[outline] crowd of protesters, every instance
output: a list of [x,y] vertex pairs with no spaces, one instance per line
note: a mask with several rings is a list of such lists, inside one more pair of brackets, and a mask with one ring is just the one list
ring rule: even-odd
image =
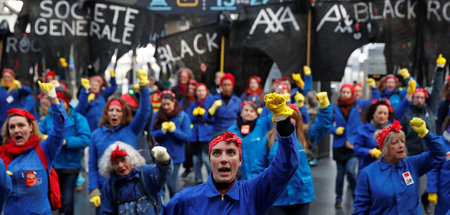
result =
[[[173,87],[167,89],[145,71],[137,70],[138,83],[131,92],[115,97],[117,87],[114,70],[109,71],[109,84],[99,75],[82,78],[76,106],[72,103],[72,95],[63,81],[58,81],[54,71],[48,71],[39,83],[36,92],[16,79],[14,70],[2,69],[0,96],[0,122],[2,126],[0,153],[0,206],[3,214],[51,214],[52,210],[66,215],[74,214],[74,199],[76,187],[84,180],[82,172],[88,172],[89,201],[96,207],[96,214],[205,214],[211,211],[220,214],[309,214],[310,203],[315,199],[314,184],[308,156],[325,135],[332,135],[332,157],[336,163],[335,206],[338,211],[342,207],[344,183],[346,177],[354,202],[353,214],[421,214],[421,203],[430,202],[436,204],[435,214],[446,214],[450,212],[450,105],[450,81],[445,79],[446,59],[440,55],[437,59],[430,94],[426,87],[420,87],[406,68],[398,71],[402,81],[395,75],[387,75],[377,82],[371,78],[366,78],[366,85],[371,93],[371,98],[364,98],[362,94],[364,87],[362,83],[341,83],[337,101],[332,105],[326,92],[316,93],[317,114],[311,118],[309,108],[314,106],[308,99],[313,80],[310,67],[305,66],[302,73],[272,81],[271,93],[264,94],[260,76],[249,76],[242,95],[235,94],[236,77],[230,73],[214,72],[214,85],[205,84],[207,65],[200,64],[201,79],[196,80],[192,69],[182,68],[175,74],[176,82]],[[181,179],[191,172],[192,167],[196,186],[180,189]],[[428,174],[426,183],[419,184],[419,177]],[[86,148],[88,165],[83,165],[83,155]],[[419,187],[426,187],[427,192],[421,195]],[[201,176],[204,165],[208,178]],[[179,173],[182,166],[185,172]]]

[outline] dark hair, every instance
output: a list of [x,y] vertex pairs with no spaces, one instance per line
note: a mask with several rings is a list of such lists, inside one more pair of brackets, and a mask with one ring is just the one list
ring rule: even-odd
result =
[[[364,122],[370,122],[373,118],[373,114],[375,113],[378,106],[383,105],[387,106],[389,109],[389,105],[383,100],[379,100],[375,103],[370,105],[365,109],[364,114]],[[394,112],[391,112],[391,110],[389,110],[389,115],[388,120],[391,121],[394,119]]]
[[130,107],[122,98],[116,97],[110,97],[105,106],[103,110],[102,117],[100,121],[100,126],[103,126],[109,124],[108,115],[109,106],[111,102],[115,100],[119,101],[122,105],[122,117],[121,124],[123,125],[127,125],[132,121],[133,117]]
[[226,130],[215,133],[211,139],[210,138],[210,142],[215,139],[215,138],[223,135],[229,131],[224,131]]
[[251,105],[250,106],[255,112],[257,112],[258,106],[256,103],[252,102],[246,102],[244,106],[243,104],[242,108],[242,110],[245,105]]
[[172,95],[168,93],[165,93],[161,95],[161,100],[166,99],[173,100],[171,101],[176,101],[176,98],[172,96]]

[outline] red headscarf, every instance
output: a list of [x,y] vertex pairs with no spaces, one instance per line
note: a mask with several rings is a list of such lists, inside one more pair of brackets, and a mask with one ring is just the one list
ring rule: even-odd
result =
[[119,149],[119,145],[117,145],[116,149],[113,151],[112,152],[110,158],[110,162],[112,163],[118,159],[122,157],[124,157],[128,155],[128,153],[124,150]]
[[423,93],[426,99],[428,99],[429,96],[427,92],[424,88],[416,88],[415,92],[413,93],[419,93],[419,92]]
[[235,86],[235,80],[234,76],[230,73],[225,73],[222,77],[220,81],[221,86],[223,82],[223,81],[228,79],[229,80],[232,82],[232,86]]
[[389,126],[384,128],[378,133],[376,138],[377,144],[380,150],[382,150],[384,142],[385,139],[388,134],[393,131],[397,133],[401,131],[402,127],[399,121],[395,120],[394,120],[393,124],[392,124]]
[[11,76],[15,77],[15,73],[12,69],[6,68],[2,70],[2,75],[5,73],[10,73],[11,75]]
[[351,91],[353,96],[355,92],[354,86],[350,84],[343,84],[340,89],[340,91],[341,93],[344,88],[349,88]]
[[241,149],[242,139],[234,133],[230,132],[227,132],[221,136],[219,136],[215,138],[210,142],[209,146],[209,150],[208,154],[210,157],[211,151],[215,145],[222,141],[235,143],[234,144],[237,146],[239,152],[240,158],[241,160],[242,158],[242,154]]

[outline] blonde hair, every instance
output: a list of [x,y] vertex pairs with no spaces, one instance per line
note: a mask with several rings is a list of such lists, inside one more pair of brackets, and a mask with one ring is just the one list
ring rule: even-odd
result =
[[10,135],[8,127],[9,127],[9,120],[11,117],[18,116],[24,117],[27,121],[33,128],[30,134],[33,135],[33,134],[37,136],[40,140],[41,142],[43,139],[43,137],[39,129],[39,125],[37,124],[36,120],[32,121],[27,117],[19,115],[13,114],[11,115],[9,115],[6,120],[2,127],[2,132],[3,144],[8,144],[10,141]]
[[[381,148],[381,153],[379,157],[379,160],[383,159],[384,157],[388,152],[388,147],[391,143],[392,138],[395,136],[403,136],[401,137],[405,138],[405,133],[401,130],[398,132],[392,131],[387,135],[386,136],[384,140],[382,150]],[[406,144],[405,146],[405,150],[407,151]],[[379,133],[377,132],[376,132],[377,134]]]
[[106,178],[110,178],[112,173],[114,172],[110,159],[111,157],[111,153],[115,150],[118,145],[121,151],[122,150],[126,151],[128,155],[124,158],[130,162],[132,169],[145,165],[145,159],[140,155],[138,151],[128,144],[125,143],[120,141],[117,141],[107,147],[102,156],[100,159],[98,166],[100,175],[101,175]]

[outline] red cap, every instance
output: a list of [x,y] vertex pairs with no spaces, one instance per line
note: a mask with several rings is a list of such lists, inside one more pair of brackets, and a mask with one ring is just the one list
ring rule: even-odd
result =
[[354,85],[348,84],[343,84],[340,89],[340,92],[342,92],[343,88],[349,88],[351,90],[352,94],[352,96],[355,92],[355,90],[353,86]]
[[394,120],[393,124],[392,124],[389,126],[384,128],[378,133],[376,138],[377,144],[380,150],[382,150],[384,141],[386,137],[389,133],[393,131],[398,133],[399,132],[401,131],[402,127],[399,121],[395,120]]
[[15,77],[15,73],[12,69],[6,68],[2,70],[2,75],[5,73],[9,73],[14,77]]
[[227,132],[221,136],[219,136],[215,138],[210,142],[209,147],[209,151],[208,153],[209,157],[212,149],[212,148],[220,142],[222,141],[229,142],[233,142],[237,147],[239,151],[240,159],[242,159],[242,154],[241,149],[242,139],[234,133],[230,132]]
[[13,115],[17,115],[27,117],[30,121],[34,121],[36,120],[33,115],[26,111],[22,109],[14,108],[11,109],[7,111],[7,116]]
[[55,72],[50,70],[50,71],[47,72],[45,76],[45,78],[50,77],[51,77],[55,78],[56,74],[55,76]]
[[225,73],[222,77],[220,81],[221,86],[223,82],[223,81],[228,79],[229,80],[231,81],[233,86],[235,85],[235,80],[234,76],[230,73]]
[[112,163],[118,159],[122,157],[124,157],[128,155],[128,153],[124,150],[120,150],[118,144],[116,148],[114,151],[112,151],[110,159],[111,163]]
[[427,91],[423,88],[416,88],[415,92],[413,93],[419,93],[419,92],[423,93],[426,99],[430,96],[428,95]]

